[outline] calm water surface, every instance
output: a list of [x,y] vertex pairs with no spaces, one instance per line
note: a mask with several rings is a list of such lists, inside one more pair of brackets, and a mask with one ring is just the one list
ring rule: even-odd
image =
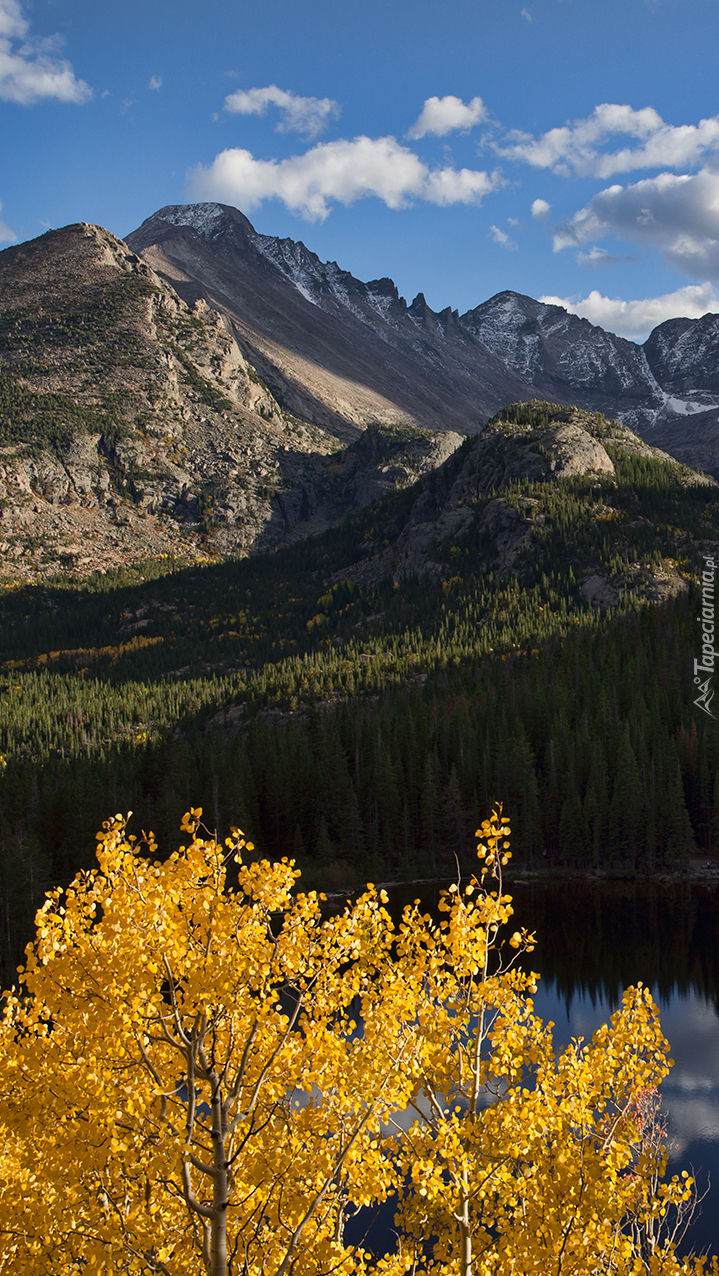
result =
[[[661,1021],[675,1064],[662,1086],[663,1105],[669,1120],[670,1172],[693,1167],[699,1182],[713,1184],[688,1239],[688,1248],[719,1253],[719,892],[713,887],[686,884],[664,885],[620,882],[597,885],[580,882],[538,884],[515,882],[506,887],[514,897],[515,922],[537,932],[538,942],[530,963],[542,976],[534,1001],[538,1015],[555,1023],[555,1042],[559,1049],[575,1036],[587,1037],[619,1007],[624,988],[641,980],[649,987],[661,1010]],[[395,892],[395,907],[417,895],[417,887]],[[423,902],[430,906],[436,901],[437,891],[427,891]]]

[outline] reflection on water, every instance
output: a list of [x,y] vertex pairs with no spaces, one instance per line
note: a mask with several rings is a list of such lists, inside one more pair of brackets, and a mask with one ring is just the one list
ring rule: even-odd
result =
[[[597,884],[578,882],[544,884],[515,882],[506,887],[514,897],[515,922],[537,932],[538,944],[528,961],[542,976],[534,1001],[538,1015],[555,1023],[555,1043],[560,1048],[577,1035],[590,1039],[594,1030],[618,1008],[624,988],[641,980],[650,988],[661,1009],[661,1021],[675,1064],[662,1086],[663,1105],[669,1116],[670,1172],[693,1166],[700,1184],[706,1185],[708,1175],[714,1185],[703,1203],[702,1213],[687,1239],[687,1247],[719,1253],[719,892],[700,885],[617,882]],[[416,888],[395,893],[392,903],[396,909],[419,893]],[[424,906],[432,907],[439,892],[434,889],[423,894]]]
[[[719,1018],[713,1005],[695,993],[689,992],[658,999],[663,1031],[670,1043],[675,1065],[661,1087],[662,1105],[668,1116],[669,1171],[674,1173],[692,1167],[703,1190],[709,1177],[714,1185],[703,1202],[701,1215],[693,1226],[685,1244],[684,1249],[719,1251],[719,1051]],[[595,1029],[607,1020],[618,1006],[619,998],[592,997],[587,994],[562,995],[555,984],[542,980],[534,1000],[538,1015],[555,1023],[555,1043],[559,1049],[573,1037],[582,1036],[589,1040]]]
[[717,889],[687,884],[660,885],[632,882],[602,883],[569,882],[550,884],[509,884],[518,921],[537,930],[539,945],[531,959],[540,965],[543,977],[567,998],[583,993],[615,1002],[627,985],[641,980],[651,987],[657,1000],[694,992],[719,1009],[719,918]]

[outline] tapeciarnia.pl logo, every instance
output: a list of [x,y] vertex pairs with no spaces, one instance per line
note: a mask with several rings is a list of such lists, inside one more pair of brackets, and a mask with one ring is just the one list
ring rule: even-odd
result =
[[715,581],[716,567],[713,557],[704,556],[704,568],[701,579],[702,593],[701,615],[697,617],[702,627],[702,653],[701,660],[694,659],[694,683],[700,693],[693,703],[711,717],[716,718],[710,707],[714,696],[714,690],[711,684],[715,669],[715,660],[718,654],[714,648]]

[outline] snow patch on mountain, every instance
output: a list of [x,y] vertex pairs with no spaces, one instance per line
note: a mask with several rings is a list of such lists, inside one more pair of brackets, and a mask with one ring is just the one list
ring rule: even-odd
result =
[[[160,210],[156,215],[161,220],[177,226],[188,226],[204,238],[209,238],[212,231],[222,230],[226,219],[226,211],[221,205],[214,203],[202,203],[180,206],[169,206]],[[217,224],[223,222],[223,227]]]
[[394,299],[389,296],[374,293],[368,290],[367,295],[368,304],[376,311],[385,322],[391,323],[390,312]]
[[665,408],[675,414],[688,416],[714,409],[719,408],[719,400],[703,402],[692,400],[681,399],[671,395],[664,394]]

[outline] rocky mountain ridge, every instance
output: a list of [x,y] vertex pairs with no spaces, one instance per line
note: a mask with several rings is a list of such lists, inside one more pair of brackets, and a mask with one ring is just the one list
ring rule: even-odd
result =
[[301,243],[260,234],[238,210],[217,203],[164,207],[123,242],[98,226],[74,225],[0,252],[0,545],[6,579],[37,579],[63,571],[87,573],[162,555],[189,559],[255,553],[322,530],[386,492],[407,486],[445,462],[466,435],[475,435],[508,402],[545,400],[615,417],[683,462],[719,474],[719,316],[667,321],[641,348],[563,310],[508,291],[461,315],[455,310],[432,311],[420,293],[409,306],[388,277],[364,283],[332,262],[324,263]]
[[501,293],[462,315],[448,307],[434,313],[420,292],[409,306],[389,277],[364,283],[332,262],[324,263],[300,242],[259,234],[240,211],[218,203],[163,207],[127,238],[130,245],[189,300],[201,294],[225,313],[248,357],[259,367],[281,401],[301,409],[306,418],[331,428],[339,414],[361,426],[371,419],[402,420],[431,429],[446,424],[464,433],[475,433],[504,403],[533,397],[572,404],[616,418],[688,464],[719,473],[719,316],[669,321],[655,330],[643,347],[602,329],[559,308],[510,291]]

